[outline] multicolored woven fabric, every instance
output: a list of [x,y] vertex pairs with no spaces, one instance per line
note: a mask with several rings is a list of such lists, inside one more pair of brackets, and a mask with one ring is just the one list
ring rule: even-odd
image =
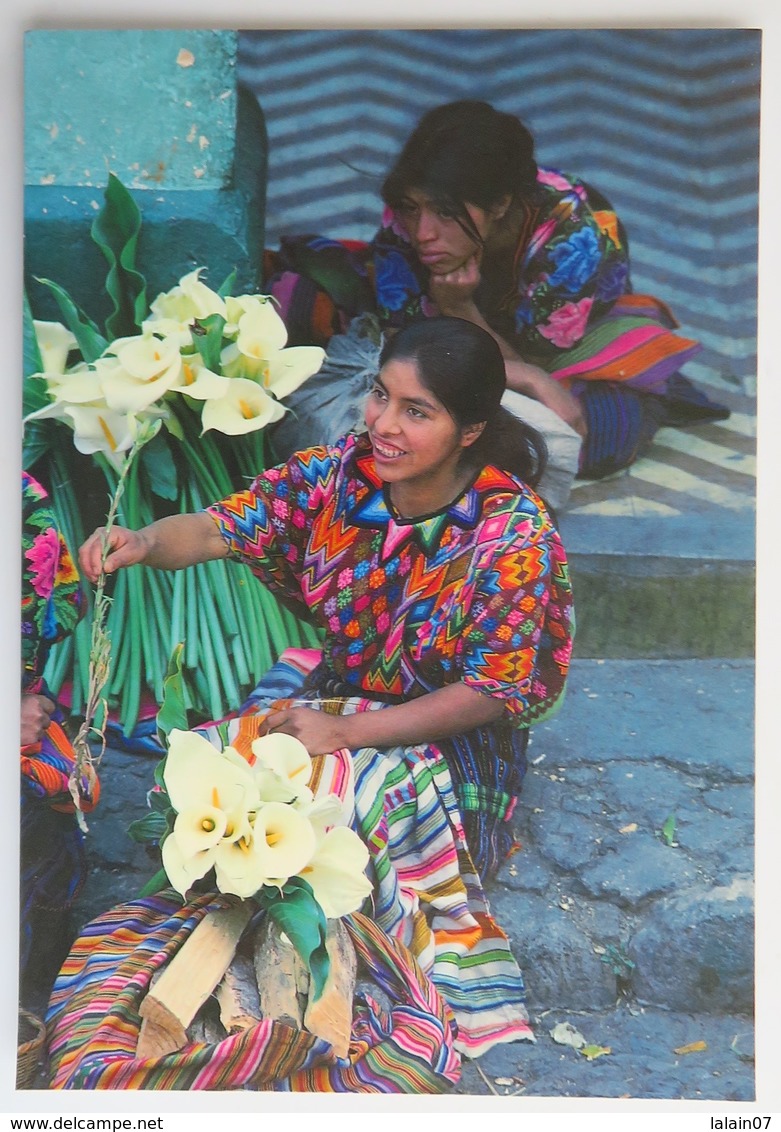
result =
[[206,893],[186,903],[170,889],[158,895],[121,905],[88,924],[72,949],[55,984],[47,1017],[51,1089],[260,1090],[371,1093],[433,1093],[447,1091],[459,1078],[460,1062],[453,1044],[454,1028],[450,1011],[404,947],[385,936],[369,919],[357,914],[344,920],[359,956],[361,973],[370,977],[390,1000],[390,1011],[384,1011],[370,993],[357,994],[350,1055],[339,1060],[328,1043],[303,1030],[268,1019],[216,1043],[191,1042],[175,1054],[152,1058],[135,1057],[140,1024],[139,1007],[153,977],[176,953],[208,911],[224,904],[224,897]]
[[72,632],[83,612],[84,600],[77,571],[63,537],[56,524],[46,491],[29,473],[22,472],[22,689],[27,690],[41,678],[51,644]]
[[[577,178],[553,169],[539,168],[535,196],[524,204],[524,222],[515,254],[512,279],[504,280],[494,295],[482,283],[474,299],[493,327],[529,362],[540,365],[559,380],[582,379],[623,381],[662,393],[666,378],[701,350],[699,343],[672,333],[677,323],[665,305],[651,296],[632,296],[628,312],[635,315],[626,322],[616,321],[616,302],[631,292],[628,246],[616,213],[604,198]],[[427,296],[428,272],[419,262],[400,219],[388,208],[372,245],[379,316],[382,324],[395,327],[438,312]]]
[[[315,758],[311,785],[317,796],[333,794],[342,799],[342,821],[354,827],[369,850],[374,889],[371,917],[382,931],[407,946],[452,1009],[458,1025],[457,1049],[471,1057],[479,1056],[497,1043],[532,1038],[524,1005],[523,979],[506,937],[491,915],[489,905],[466,839],[449,761],[443,752],[443,744],[421,744],[417,746],[337,752]],[[243,706],[237,718],[200,730],[219,748],[229,744],[252,762],[251,742],[261,734],[268,710],[300,703],[333,714],[383,709],[383,703],[365,698],[319,697],[315,690],[320,654],[315,650],[287,650]],[[512,805],[501,807],[500,792],[486,787],[472,809],[485,818],[486,836],[509,815]],[[479,803],[491,798],[495,808]]]
[[494,467],[485,467],[460,497],[445,510],[415,522],[398,518],[376,470],[368,437],[344,437],[333,446],[311,449],[262,474],[251,487],[207,509],[220,527],[232,557],[245,563],[272,589],[305,606],[325,631],[324,654],[331,672],[362,695],[413,698],[458,681],[505,702],[507,721],[525,727],[553,712],[562,695],[572,647],[572,602],[567,563],[559,537],[539,498],[520,481]]
[[[647,448],[661,421],[674,425],[682,403],[688,406],[687,420],[720,420],[730,412],[701,394],[678,371],[702,350],[699,343],[676,332],[679,325],[668,306],[656,297],[632,293],[627,237],[613,206],[598,191],[577,178],[553,169],[539,168],[536,195],[524,205],[525,215],[511,272],[491,291],[485,279],[475,293],[475,303],[489,323],[527,362],[538,364],[584,401],[592,384],[610,383],[610,394],[600,400],[599,411],[586,410],[591,435],[581,454],[580,475],[596,479],[628,465]],[[266,289],[276,296],[292,342],[327,345],[332,335],[343,333],[355,313],[376,312],[382,328],[398,328],[439,312],[427,296],[429,271],[420,263],[399,218],[388,208],[372,241],[362,247],[316,236],[285,237],[278,252],[265,255]],[[640,399],[631,394],[624,400],[624,388],[644,394]]]

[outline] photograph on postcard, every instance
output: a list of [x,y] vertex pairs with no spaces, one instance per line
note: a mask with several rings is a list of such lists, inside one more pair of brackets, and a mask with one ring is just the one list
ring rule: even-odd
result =
[[754,1097],[754,695],[758,205],[761,30],[654,29],[36,30],[25,33],[22,565],[21,859],[18,1089],[223,1090],[753,1101]]

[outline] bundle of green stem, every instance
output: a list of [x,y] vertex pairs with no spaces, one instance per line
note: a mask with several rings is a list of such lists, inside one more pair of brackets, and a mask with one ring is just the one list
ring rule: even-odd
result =
[[[194,566],[171,574],[136,565],[109,577],[111,591],[105,627],[112,644],[112,664],[104,691],[105,706],[129,738],[145,710],[153,712],[161,701],[168,660],[177,645],[184,642],[185,705],[195,721],[220,718],[235,710],[286,647],[316,646],[319,638],[312,626],[281,605],[244,564],[221,560]],[[135,530],[170,512],[193,513],[247,485],[265,467],[263,433],[239,437],[197,435],[197,417],[184,408],[178,410],[182,438],[170,435],[165,439],[175,456],[179,481],[175,499],[170,505],[153,493],[144,452],[128,463],[127,483],[117,502],[116,515],[118,523]],[[91,532],[84,524],[84,487],[98,467],[112,495],[116,492],[120,475],[100,453],[86,458],[75,451],[63,430],[63,445],[51,448],[48,457],[53,506],[68,544],[75,551]],[[45,676],[55,695],[70,683],[71,714],[79,717],[90,711],[93,656],[94,598],[87,594],[90,608],[72,636],[53,647]]]

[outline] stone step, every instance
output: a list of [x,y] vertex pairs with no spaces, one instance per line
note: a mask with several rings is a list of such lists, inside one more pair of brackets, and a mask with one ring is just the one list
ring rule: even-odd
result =
[[562,513],[559,526],[571,567],[577,622],[575,656],[582,658],[645,658],[752,657],[755,644],[755,518],[747,500],[746,513],[726,512],[667,517],[663,520]]

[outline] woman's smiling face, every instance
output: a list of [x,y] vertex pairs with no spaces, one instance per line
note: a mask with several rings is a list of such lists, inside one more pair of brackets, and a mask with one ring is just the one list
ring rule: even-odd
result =
[[392,486],[395,505],[406,514],[422,514],[439,509],[456,496],[464,478],[458,464],[463,452],[479,435],[480,427],[460,428],[444,405],[422,384],[415,361],[400,358],[389,362],[382,369],[367,400],[365,418],[372,445],[377,471],[381,479]]

